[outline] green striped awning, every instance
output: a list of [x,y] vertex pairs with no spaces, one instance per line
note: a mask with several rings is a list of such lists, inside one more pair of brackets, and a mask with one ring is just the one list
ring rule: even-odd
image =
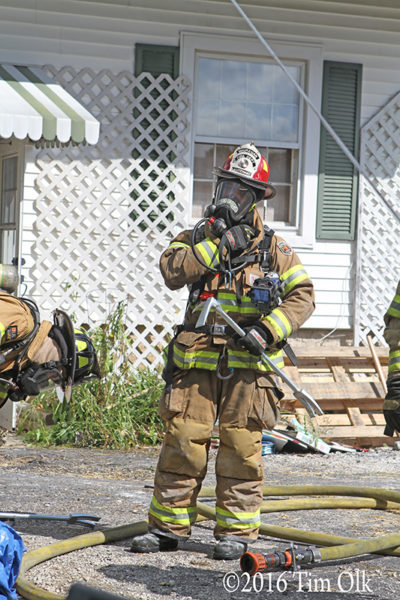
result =
[[77,143],[85,141],[90,144],[94,144],[98,142],[100,124],[85,108],[58,84],[47,77],[42,70],[36,67],[17,66],[2,64],[0,68],[0,137],[7,138],[14,136],[18,139],[28,138],[33,141],[43,140],[48,141],[57,140],[62,143],[72,141]]

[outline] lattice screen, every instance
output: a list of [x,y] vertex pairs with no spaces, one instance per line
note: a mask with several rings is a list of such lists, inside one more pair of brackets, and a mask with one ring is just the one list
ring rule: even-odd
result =
[[[400,245],[400,224],[383,202],[373,192],[363,178],[361,178],[358,245],[359,249],[358,264],[359,274],[358,283],[356,343],[365,342],[367,334],[371,333],[374,340],[385,344],[383,337],[383,317],[394,295],[400,275],[399,249]],[[396,211],[400,214],[400,92],[369,122],[362,129],[361,143],[362,153],[361,160],[365,170]]]
[[35,205],[37,216],[35,227],[36,240],[33,250],[36,264],[31,275],[36,284],[32,294],[41,307],[51,310],[58,306],[75,315],[75,323],[88,322],[92,325],[102,323],[120,300],[127,303],[127,327],[135,337],[134,366],[155,365],[161,363],[160,348],[165,345],[164,337],[181,318],[186,293],[169,292],[163,282],[158,267],[159,256],[173,235],[188,225],[189,208],[188,203],[189,167],[187,162],[189,125],[187,121],[189,84],[183,77],[173,80],[166,74],[155,78],[149,74],[142,74],[136,78],[127,71],[116,75],[107,70],[96,73],[88,69],[77,72],[73,68],[56,69],[48,66],[46,71],[80,101],[101,123],[100,140],[96,146],[73,146],[57,148],[43,148],[38,155],[37,164],[40,170],[36,183],[38,195]]

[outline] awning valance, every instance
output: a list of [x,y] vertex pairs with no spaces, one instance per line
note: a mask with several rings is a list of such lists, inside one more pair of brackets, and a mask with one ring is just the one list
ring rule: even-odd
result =
[[94,144],[98,142],[100,124],[85,108],[58,84],[47,77],[42,70],[36,67],[17,66],[0,64],[0,137],[7,138],[14,136],[20,140],[28,138],[33,141],[44,140],[49,142],[57,140],[62,143],[72,141],[77,143],[85,141],[90,144]]

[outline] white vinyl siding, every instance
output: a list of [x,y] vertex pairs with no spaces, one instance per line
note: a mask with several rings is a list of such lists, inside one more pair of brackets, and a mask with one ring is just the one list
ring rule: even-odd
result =
[[[139,0],[129,7],[125,0],[102,1],[98,0],[41,0],[38,4],[28,0],[0,0],[0,50],[3,62],[26,64],[40,64],[71,65],[76,67],[111,68],[117,72],[125,69],[132,70],[133,43],[178,45],[180,31],[206,32],[217,35],[230,35],[237,38],[250,37],[248,26],[230,3],[208,0]],[[364,123],[399,90],[400,28],[400,5],[397,0],[376,2],[376,6],[367,5],[361,1],[348,3],[320,0],[253,0],[250,6],[243,7],[263,35],[274,44],[277,40],[292,43],[323,43],[324,59],[363,63],[363,93],[361,118]]]
[[349,329],[354,325],[354,308],[353,304],[355,272],[355,242],[321,242],[316,243],[312,251],[300,249],[298,253],[303,265],[313,281],[315,290],[316,310],[307,322],[305,327],[324,330],[341,329]]

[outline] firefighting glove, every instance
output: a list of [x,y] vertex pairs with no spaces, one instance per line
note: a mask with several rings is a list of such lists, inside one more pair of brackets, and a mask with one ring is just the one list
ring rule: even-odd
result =
[[383,412],[386,423],[386,426],[384,431],[384,435],[393,436],[394,431],[400,432],[400,375],[387,379],[387,388],[388,390],[383,405]]
[[243,328],[246,334],[245,336],[239,339],[237,343],[254,355],[259,356],[265,352],[269,346],[271,346],[273,342],[273,337],[266,326],[259,320],[252,325]]
[[255,236],[255,230],[250,226],[241,224],[243,225],[235,225],[226,231],[222,236],[220,244],[220,250],[223,252],[225,248],[231,256],[236,256],[245,250],[247,250],[251,245]]

